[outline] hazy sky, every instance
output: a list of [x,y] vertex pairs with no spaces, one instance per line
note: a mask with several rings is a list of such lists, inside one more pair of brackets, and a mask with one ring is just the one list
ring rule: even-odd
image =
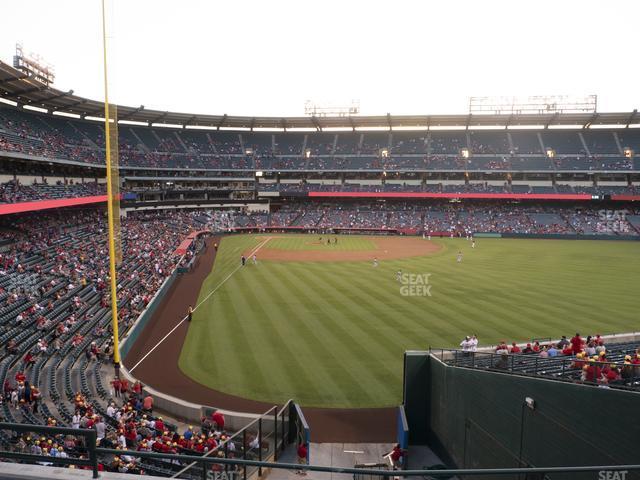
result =
[[[469,96],[497,95],[598,94],[600,111],[630,111],[640,106],[639,72],[635,25],[640,15],[640,1],[513,0],[509,1],[471,0],[372,1],[338,0],[311,1],[217,0],[107,0],[111,34],[110,67],[111,99],[121,104],[165,110],[237,115],[302,115],[306,99],[348,104],[354,99],[360,100],[362,114],[403,114],[466,113]],[[103,99],[100,0],[22,0],[4,5],[0,33],[0,59],[11,64],[16,41],[23,42],[26,51],[35,51],[56,67],[55,87],[95,99]]]

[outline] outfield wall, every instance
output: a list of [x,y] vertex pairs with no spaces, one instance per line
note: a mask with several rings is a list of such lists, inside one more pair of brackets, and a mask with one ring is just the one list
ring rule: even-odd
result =
[[475,232],[473,235],[478,238],[512,238],[535,239],[553,239],[576,240],[611,240],[634,241],[640,241],[640,235],[586,234],[544,234],[512,233]]
[[[574,465],[634,464],[640,457],[640,424],[637,420],[637,413],[640,409],[640,393],[553,381],[548,379],[517,376],[480,370],[447,366],[427,352],[408,352],[405,356],[405,376],[404,399],[412,444],[427,444],[442,457],[459,468],[493,468],[527,466],[540,467]],[[596,478],[592,472],[584,475],[549,475],[553,479]],[[535,409],[529,408],[524,400],[528,397],[534,400]]]

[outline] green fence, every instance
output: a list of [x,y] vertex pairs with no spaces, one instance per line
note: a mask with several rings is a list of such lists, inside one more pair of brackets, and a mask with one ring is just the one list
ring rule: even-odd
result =
[[[446,462],[462,468],[486,468],[557,467],[569,465],[619,465],[636,462],[640,457],[640,423],[636,416],[640,410],[640,395],[635,392],[610,389],[468,368],[448,366],[426,352],[409,352],[405,357],[405,404],[412,442],[430,445]],[[571,474],[556,471],[546,473],[550,479],[604,479],[593,473]],[[625,479],[640,478],[640,473],[629,471]]]

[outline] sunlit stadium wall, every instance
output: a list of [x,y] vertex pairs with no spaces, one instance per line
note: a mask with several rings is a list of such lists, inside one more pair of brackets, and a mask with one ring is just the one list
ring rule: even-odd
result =
[[[640,405],[640,395],[634,392],[596,387],[514,375],[448,366],[427,352],[408,352],[405,356],[404,398],[412,444],[428,444],[444,458],[459,468],[498,468],[502,467],[630,464],[637,463],[639,453],[640,423],[636,420]],[[569,478],[594,478],[593,471],[580,476],[573,475]],[[524,401],[529,396],[535,403],[535,409],[529,408]],[[552,479],[565,478],[561,475],[550,475]]]

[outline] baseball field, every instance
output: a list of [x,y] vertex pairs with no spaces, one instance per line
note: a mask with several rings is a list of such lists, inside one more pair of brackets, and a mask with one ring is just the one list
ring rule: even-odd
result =
[[[500,239],[478,239],[475,249],[466,239],[435,239],[431,241],[413,237],[319,236],[320,235],[234,235],[222,239],[213,269],[201,287],[198,304],[179,358],[179,368],[195,381],[218,391],[264,402],[282,402],[293,397],[304,406],[355,408],[398,405],[401,401],[402,359],[405,350],[457,346],[464,335],[477,334],[481,344],[565,335],[638,331],[640,264],[640,242]],[[246,266],[239,266],[242,254],[247,258]]]

